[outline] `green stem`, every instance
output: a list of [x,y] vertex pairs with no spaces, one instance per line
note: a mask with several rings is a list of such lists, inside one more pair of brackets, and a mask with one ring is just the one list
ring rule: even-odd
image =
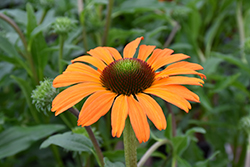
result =
[[250,135],[248,135],[248,139],[247,150],[245,161],[245,167],[249,167],[250,165]]
[[25,51],[26,53],[25,57],[28,61],[32,72],[32,76],[36,84],[39,84],[39,81],[38,76],[36,72],[36,70],[34,66],[33,59],[29,51],[28,50],[28,46],[24,35],[20,29],[14,21],[10,18],[2,13],[0,13],[0,18],[7,22],[10,26],[11,25],[18,34],[24,46]]
[[43,22],[48,11],[48,9],[47,8],[43,10],[42,16],[39,22],[40,25],[42,22]]
[[63,35],[59,35],[59,56],[58,60],[59,74],[63,73],[62,72],[62,62],[61,62],[63,58],[63,54],[64,40],[64,36]]
[[63,167],[64,166],[61,158],[57,147],[58,146],[52,145],[50,147],[56,160],[57,164],[59,167]]
[[177,167],[176,158],[174,155],[172,159],[171,167]]
[[243,63],[247,63],[246,56],[244,52],[245,38],[244,28],[244,24],[242,14],[242,9],[241,11],[242,5],[242,1],[240,0],[237,1],[236,16],[238,27],[240,39],[240,46],[241,58]]
[[[90,126],[85,127],[86,130],[90,138],[90,139],[92,142],[96,152],[97,153],[98,161],[99,162],[101,167],[104,167],[104,164],[103,155],[98,143]],[[70,112],[78,118],[79,115],[79,111],[76,109],[72,107],[69,109],[68,109]]]
[[88,49],[87,36],[85,26],[85,15],[83,11],[84,9],[84,5],[83,0],[77,0],[78,8],[78,12],[80,20],[80,21],[82,28],[82,34],[83,42],[83,46],[85,50],[86,53]]
[[124,141],[124,145],[125,159],[126,167],[137,167],[137,151],[136,153],[137,147],[137,140],[132,127],[130,122],[129,118],[127,118],[125,128],[123,133]]
[[67,120],[69,119],[64,116],[66,115],[60,114],[60,117],[67,126],[71,129],[73,128],[73,127],[69,121]]
[[171,142],[172,141],[167,140],[169,139],[165,139],[161,141],[159,141],[157,142],[152,145],[143,156],[140,160],[138,164],[138,167],[142,167],[144,164],[154,151],[158,149],[161,145],[168,144],[171,146],[171,150],[173,150],[173,146]]
[[163,46],[163,48],[164,48],[168,47],[174,38],[177,32],[180,28],[180,26],[178,22],[174,21],[174,27],[171,32],[169,36],[165,42]]
[[113,6],[114,0],[109,0],[107,13],[106,17],[106,21],[104,33],[102,41],[102,46],[106,45],[108,35],[109,31],[109,29],[111,21],[111,15]]

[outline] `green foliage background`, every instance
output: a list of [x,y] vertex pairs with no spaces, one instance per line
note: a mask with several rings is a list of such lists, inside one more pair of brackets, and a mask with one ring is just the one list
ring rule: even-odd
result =
[[[0,166],[6,167],[11,166],[19,167],[26,166],[97,166],[96,154],[85,130],[76,126],[76,118],[68,112],[63,113],[60,117],[55,117],[53,113],[38,111],[32,102],[31,93],[44,78],[55,78],[59,73],[58,56],[61,52],[63,68],[74,58],[84,54],[90,49],[104,44],[116,48],[121,51],[125,44],[140,36],[144,36],[143,44],[155,45],[159,48],[167,47],[175,50],[175,53],[183,53],[192,57],[187,61],[200,63],[204,68],[203,72],[207,77],[203,88],[193,86],[189,88],[199,95],[201,104],[192,104],[192,110],[187,114],[174,106],[170,106],[174,112],[177,125],[177,136],[172,136],[171,118],[166,105],[161,99],[156,99],[163,109],[168,120],[168,127],[166,131],[158,131],[151,125],[151,139],[138,147],[138,159],[157,141],[169,139],[170,145],[161,146],[144,166],[156,167],[163,166],[171,166],[171,161],[176,160],[179,167],[224,167],[228,166],[237,167],[244,167],[248,141],[248,135],[238,128],[240,119],[250,114],[250,5],[250,0],[171,0],[160,2],[156,0],[118,0],[114,1],[111,17],[111,23],[107,39],[102,39],[105,35],[105,29],[108,0],[84,0],[83,11],[79,11],[77,0],[63,0],[1,0],[0,7],[0,13],[5,15],[12,19],[19,28],[24,36],[24,41],[14,28],[0,17]],[[111,136],[110,115],[108,114],[93,125],[97,137],[103,151],[106,166],[123,166],[124,158],[121,144],[122,138],[118,139]],[[60,35],[52,29],[55,19],[63,16],[70,18],[74,24],[69,32],[63,35],[63,50],[60,44]],[[82,102],[76,106],[79,110],[83,102]]]

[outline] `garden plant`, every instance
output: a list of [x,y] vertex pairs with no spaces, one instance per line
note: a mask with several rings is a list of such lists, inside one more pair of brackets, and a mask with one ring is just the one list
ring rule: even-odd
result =
[[0,167],[27,167],[31,166],[44,167],[145,167],[250,167],[250,161],[250,0],[82,0],[1,0],[0,7]]

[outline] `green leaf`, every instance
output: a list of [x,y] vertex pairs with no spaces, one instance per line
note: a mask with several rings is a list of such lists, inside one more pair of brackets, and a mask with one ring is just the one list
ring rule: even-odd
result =
[[198,141],[196,137],[193,136],[194,133],[200,133],[205,134],[206,132],[206,130],[200,127],[194,127],[186,131],[185,135],[190,137],[192,140],[197,142]]
[[27,13],[27,20],[28,18],[27,27],[27,36],[29,40],[28,46],[28,50],[31,54],[35,64],[37,68],[36,69],[40,80],[44,79],[43,78],[43,73],[44,69],[47,64],[48,60],[48,55],[46,52],[42,52],[46,47],[47,49],[47,44],[43,35],[41,31],[49,26],[52,22],[46,23],[45,25],[41,25],[39,26],[38,27],[36,18],[33,7],[29,4],[31,3],[27,3],[26,7]]
[[188,136],[175,136],[177,137],[173,137],[172,142],[173,142],[174,150],[174,154],[177,155],[181,156],[182,153],[186,150],[188,146],[190,141]]
[[123,13],[133,13],[139,11],[152,11],[158,9],[170,8],[174,5],[170,4],[161,3],[154,1],[156,0],[135,0],[137,1],[131,0],[127,0],[125,1],[124,1],[120,7],[121,8],[116,9],[115,14],[114,12],[113,17],[116,17]]
[[89,138],[81,134],[77,134],[72,132],[65,132],[67,133],[59,134],[55,135],[50,137],[41,144],[40,148],[46,148],[52,144],[59,146],[67,150],[74,151],[87,152],[91,153],[93,145],[92,144]]
[[244,63],[239,59],[238,59],[232,55],[228,54],[224,54],[216,52],[215,52],[210,53],[214,56],[215,56],[224,60],[235,65],[239,67],[245,71],[250,75],[250,69],[249,65]]
[[125,167],[125,165],[123,163],[119,162],[113,162],[115,163],[110,162],[108,158],[105,157],[104,160],[104,167]]
[[191,167],[191,166],[186,160],[181,158],[182,157],[176,156],[176,158],[178,166],[183,167]]
[[205,42],[206,46],[204,47],[206,47],[205,51],[207,58],[210,54],[210,53],[213,41],[216,36],[216,34],[221,25],[221,23],[225,17],[228,12],[229,11],[224,10],[226,11],[224,11],[218,15],[218,16],[213,24],[208,30],[205,37]]
[[12,78],[17,82],[21,89],[25,97],[32,115],[37,123],[41,122],[40,121],[38,117],[36,112],[38,112],[35,107],[32,103],[31,97],[32,89],[32,88],[29,83],[21,78],[11,75],[11,79]]
[[27,36],[29,40],[30,39],[32,31],[37,27],[37,22],[33,7],[32,6],[30,3],[27,3],[26,7],[27,15],[27,30],[26,28],[27,32]]
[[219,65],[223,60],[219,58],[213,57],[207,59],[206,60],[203,64],[204,69],[203,73],[206,75],[210,75],[217,72],[217,68]]
[[171,135],[173,134],[172,129],[172,116],[170,113],[167,118],[167,127],[165,131],[164,135],[167,139],[171,140],[173,136]]
[[8,129],[0,133],[0,139],[1,137],[0,144],[0,159],[3,158],[14,155],[19,152],[25,150],[30,147],[33,143],[40,139],[45,137],[65,128],[65,126],[61,125],[54,125],[50,124],[52,125],[41,125],[29,127],[23,127],[15,126]]
[[216,151],[216,152],[212,154],[209,158],[204,161],[200,161],[196,163],[194,167],[203,167],[207,166],[209,161],[210,161],[216,156],[220,153],[220,151]]
[[18,53],[13,45],[14,44],[12,44],[5,38],[0,35],[0,49],[4,51],[8,56],[17,62],[17,64],[18,64],[26,70],[28,74],[32,75],[31,71],[25,62]]
[[222,77],[220,82],[217,83],[219,84],[216,84],[213,90],[213,92],[218,92],[225,89],[226,88],[231,85],[232,85],[232,83],[238,79],[241,74],[239,73],[236,74],[231,76]]

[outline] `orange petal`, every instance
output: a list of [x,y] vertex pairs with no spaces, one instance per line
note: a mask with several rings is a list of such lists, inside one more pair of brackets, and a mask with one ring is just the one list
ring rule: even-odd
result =
[[104,90],[104,89],[101,85],[90,83],[86,82],[88,83],[82,83],[78,84],[66,89],[57,95],[54,99],[52,103],[52,107],[51,111],[56,111],[56,114],[54,115],[57,115],[63,112],[69,108],[73,106],[83,99],[83,98],[96,91],[100,90]]
[[125,121],[127,117],[128,113],[128,107],[127,96],[121,95],[117,97],[113,105],[111,114],[111,118],[112,134],[113,137],[117,136],[119,138],[121,135],[123,131],[125,125]]
[[116,94],[109,91],[103,90],[105,91],[99,91],[93,94],[87,99],[82,108],[78,119],[78,126],[88,126],[94,123],[101,117],[106,114],[109,110],[110,109],[115,97],[117,96]]
[[53,82],[53,87],[57,88],[59,87],[63,87],[78,83],[85,82],[93,82],[100,83],[98,76],[86,74],[87,73],[77,72],[66,72],[56,77]]
[[189,74],[193,74],[198,75],[202,78],[206,78],[206,76],[204,74],[200,73],[188,68],[171,68],[169,69],[167,68],[162,71],[156,74],[156,79],[159,78],[167,77],[169,76],[176,75]]
[[174,51],[170,49],[166,48],[167,49],[156,49],[148,60],[147,63],[152,66],[155,62],[155,61],[160,60],[161,60],[162,57],[167,57],[171,55]]
[[110,47],[103,47],[108,50],[114,59],[117,60],[122,59],[122,57],[118,51],[114,48]]
[[97,76],[99,79],[100,75],[100,72],[96,70],[95,70],[89,66],[85,64],[81,63],[76,63],[72,64],[68,65],[68,66],[64,73],[67,72],[82,72],[88,74]]
[[94,49],[91,49],[91,50],[86,53],[88,53],[94,57],[95,57],[103,61],[108,65],[114,61],[112,57],[112,56],[108,50],[103,47],[98,47]]
[[78,61],[81,62],[85,62],[90,64],[94,66],[102,71],[106,66],[100,59],[90,56],[88,56],[84,55],[86,56],[81,56],[71,61],[73,63]]
[[133,57],[140,42],[140,41],[144,39],[143,37],[140,37],[131,42],[126,45],[123,52],[123,58],[133,58]]
[[152,66],[154,70],[156,70],[165,65],[176,62],[177,61],[178,61],[189,58],[191,57],[183,54],[172,54],[174,55],[167,56],[163,56],[155,60],[151,65]]
[[187,100],[196,102],[200,102],[199,99],[198,95],[197,95],[185,87],[180,85],[168,85],[164,86],[161,86],[157,88],[164,90],[162,91],[167,91],[175,94],[181,97],[182,97]]
[[183,61],[179,62],[172,64],[167,67],[168,69],[173,68],[188,68],[194,70],[203,70],[203,67],[200,65],[195,63],[185,62],[187,61]]
[[162,78],[154,81],[153,85],[152,86],[152,87],[156,86],[171,85],[181,84],[182,85],[195,85],[204,86],[201,84],[204,84],[204,81],[198,78],[182,76],[172,76],[170,77]]
[[147,58],[152,52],[155,48],[157,46],[153,46],[147,45],[149,46],[145,45],[140,45],[139,50],[138,57],[136,58],[143,60],[144,62]]
[[148,140],[150,136],[150,131],[149,124],[148,124],[146,115],[142,108],[140,103],[136,100],[135,100],[133,96],[129,96],[127,99],[128,103],[128,109],[130,120],[132,126],[134,131],[137,138],[140,143],[148,141]]
[[157,96],[170,103],[171,103],[176,106],[182,109],[186,112],[188,112],[191,107],[190,103],[188,101],[181,97],[175,94],[170,92],[164,91],[164,89],[160,88],[155,88],[151,87],[153,88],[149,88],[144,91],[146,93],[147,93]]
[[139,102],[143,108],[144,111],[149,119],[153,122],[157,129],[162,130],[162,129],[166,129],[166,125],[167,126],[165,117],[161,108],[155,100],[148,95],[147,95],[143,93],[140,93],[136,95],[136,96],[139,101]]

